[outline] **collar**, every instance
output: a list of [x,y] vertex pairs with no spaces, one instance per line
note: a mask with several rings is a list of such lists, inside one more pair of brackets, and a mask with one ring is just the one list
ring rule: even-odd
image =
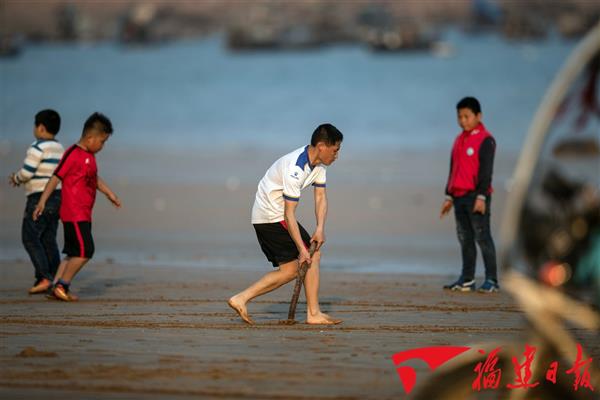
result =
[[484,125],[480,122],[475,128],[470,131],[465,130],[464,129],[462,133],[465,135],[475,135],[484,132],[486,129]]
[[92,154],[89,150],[85,148],[78,143],[77,143],[74,145],[83,151],[87,153]]
[[314,166],[310,164],[310,160],[309,158],[308,151],[309,145],[305,146],[304,150],[299,156],[297,160],[296,165],[297,166],[304,170],[304,167],[308,164],[310,169],[313,170]]

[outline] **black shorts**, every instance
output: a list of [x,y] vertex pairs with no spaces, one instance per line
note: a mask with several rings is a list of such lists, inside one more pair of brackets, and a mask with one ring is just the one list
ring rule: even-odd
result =
[[[287,229],[284,221],[274,223],[253,224],[261,248],[268,260],[272,263],[273,267],[277,267],[282,264],[292,261],[298,258],[299,252]],[[299,222],[298,225],[302,239],[308,249],[310,243],[310,235]]]
[[63,220],[64,244],[63,253],[70,257],[92,258],[95,249],[91,230],[91,222],[87,221],[73,222],[64,222]]

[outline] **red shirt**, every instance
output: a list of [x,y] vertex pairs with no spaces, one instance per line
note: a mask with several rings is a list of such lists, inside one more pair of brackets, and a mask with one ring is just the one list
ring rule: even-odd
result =
[[[463,196],[470,192],[475,191],[479,183],[480,165],[480,148],[485,139],[492,136],[481,122],[476,128],[471,131],[464,131],[456,137],[452,151],[451,160],[451,169],[447,187],[447,190],[450,195],[457,197]],[[493,189],[490,182],[489,186],[485,190],[485,194],[488,195],[492,193]]]
[[97,188],[97,167],[94,154],[83,149],[77,145],[72,145],[64,154],[54,173],[62,182],[60,217],[62,221],[71,222],[87,221],[91,222],[92,218],[92,210],[95,200]]

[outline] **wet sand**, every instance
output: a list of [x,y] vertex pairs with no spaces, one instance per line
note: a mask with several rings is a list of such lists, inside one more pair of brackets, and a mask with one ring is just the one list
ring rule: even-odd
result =
[[[279,325],[285,319],[293,286],[289,285],[250,304],[249,310],[258,325],[246,326],[226,304],[227,297],[250,283],[264,271],[208,270],[160,267],[135,267],[91,262],[77,278],[73,287],[82,299],[77,303],[64,303],[26,294],[32,273],[30,265],[23,263],[0,263],[0,290],[1,294],[0,397],[33,399],[209,398],[326,399],[404,398],[404,394],[391,359],[393,353],[418,347],[440,345],[466,345],[515,336],[522,332],[521,315],[506,293],[492,295],[447,293],[439,289],[447,278],[441,276],[391,275],[323,272],[321,295],[323,310],[345,321],[339,326]],[[302,294],[297,313],[297,320],[304,319],[305,305]]]
[[[93,233],[96,244],[96,260],[112,260],[117,263],[138,264],[165,262],[169,265],[185,263],[207,267],[263,268],[265,259],[256,241],[255,233],[250,223],[250,215],[258,181],[279,153],[249,150],[214,154],[200,154],[181,152],[162,154],[147,153],[133,154],[108,148],[99,155],[100,174],[124,202],[122,209],[116,210],[99,194],[94,209]],[[374,160],[370,154],[345,155],[328,169],[328,188],[327,251],[325,263],[339,270],[374,272],[399,272],[455,274],[459,271],[460,256],[453,215],[440,221],[439,210],[444,198],[443,192],[448,166],[448,152],[390,152]],[[25,199],[21,189],[0,185],[0,257],[2,261],[29,260],[19,240]],[[496,190],[492,203],[492,228],[495,239],[502,220],[506,195],[505,184],[514,164],[514,157],[499,158],[495,174]],[[311,233],[315,226],[313,195],[309,188],[304,193],[298,212],[299,220]],[[7,175],[22,162],[22,152],[15,147],[7,158],[0,161],[0,175]],[[199,171],[191,179],[181,171]],[[62,247],[62,227],[59,227],[58,240]],[[156,162],[149,164],[145,161],[150,158]]]

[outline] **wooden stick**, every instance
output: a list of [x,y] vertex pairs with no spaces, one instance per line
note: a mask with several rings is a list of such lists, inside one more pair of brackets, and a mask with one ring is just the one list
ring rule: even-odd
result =
[[[295,314],[297,303],[299,299],[300,292],[305,278],[306,272],[309,266],[308,263],[304,262],[298,268],[298,273],[296,279],[294,290],[291,300],[288,314],[288,318],[287,322],[291,324],[295,322]],[[316,250],[316,242],[312,242],[309,251],[311,259],[313,255]]]

